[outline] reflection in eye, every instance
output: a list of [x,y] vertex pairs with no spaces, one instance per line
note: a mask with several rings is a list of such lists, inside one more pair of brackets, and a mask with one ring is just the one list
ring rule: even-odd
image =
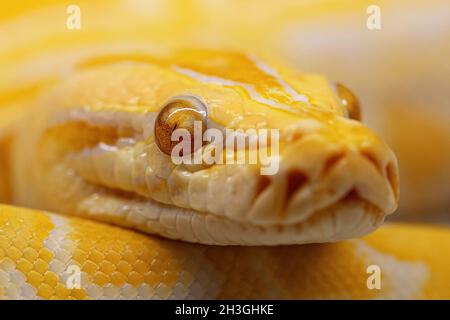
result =
[[[171,141],[172,133],[177,129],[184,129],[189,132],[191,139],[191,153],[195,152],[194,135],[194,126],[196,122],[201,124],[201,136],[205,132],[207,116],[206,107],[199,99],[191,96],[179,96],[169,101],[161,110],[156,118],[155,129],[155,139],[158,146],[161,151],[168,155],[171,155],[172,150],[180,141]],[[180,154],[177,156],[183,156],[186,154]]]
[[345,107],[347,111],[348,115],[349,118],[360,121],[361,119],[361,111],[359,102],[355,95],[352,92],[352,91],[343,85],[339,83],[336,83],[336,86],[337,92],[340,98],[342,103]]

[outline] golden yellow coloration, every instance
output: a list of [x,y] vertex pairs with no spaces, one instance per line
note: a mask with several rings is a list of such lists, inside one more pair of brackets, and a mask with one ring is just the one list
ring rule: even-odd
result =
[[[382,140],[360,122],[350,118],[358,114],[355,98],[348,91],[339,90],[322,75],[298,73],[277,63],[264,61],[257,57],[238,52],[189,49],[158,56],[149,54],[93,55],[77,62],[73,73],[50,90],[43,90],[41,97],[32,100],[29,115],[18,124],[11,154],[13,201],[19,205],[86,217],[126,226],[176,239],[207,244],[275,245],[334,241],[364,235],[378,227],[387,215],[395,210],[398,199],[397,163],[395,156]],[[253,134],[258,143],[252,151],[249,144],[233,147],[231,157],[223,144],[215,151],[223,162],[177,163],[169,156],[174,145],[171,140],[174,129],[186,129],[192,134],[195,119],[201,120],[200,135],[209,127],[225,132],[233,129],[250,136],[245,130],[270,130],[269,139]],[[198,153],[205,152],[209,146],[204,141],[190,150]],[[240,152],[245,156],[242,162],[235,161]],[[256,155],[256,162],[250,162],[250,155]],[[230,137],[221,137],[227,144]],[[270,172],[261,177],[269,167]]]
[[[366,11],[373,4],[370,0],[264,1],[215,1],[211,3],[198,0],[151,0],[150,4],[144,1],[78,1],[83,9],[82,28],[75,31],[67,29],[64,15],[67,5],[51,0],[25,5],[21,2],[0,4],[4,46],[0,49],[1,88],[7,85],[8,91],[0,90],[0,101],[9,103],[11,98],[25,99],[63,77],[69,61],[97,52],[120,51],[135,46],[137,51],[166,52],[163,48],[196,47],[232,48],[257,53],[270,51],[282,56],[302,69],[317,71],[329,75],[330,79],[342,81],[356,92],[364,105],[366,120],[397,151],[404,165],[402,175],[412,179],[403,179],[404,189],[401,208],[406,217],[412,213],[444,213],[448,211],[449,180],[447,167],[440,162],[438,167],[420,157],[403,152],[403,145],[397,145],[397,141],[403,141],[418,131],[425,132],[422,136],[427,137],[427,127],[441,126],[441,119],[449,118],[446,106],[449,73],[435,66],[445,65],[449,50],[448,4],[446,0],[433,0],[425,2],[420,0],[378,1],[376,5],[383,9],[383,21],[389,21],[389,26],[380,30],[368,30],[364,22],[371,15]],[[430,159],[448,160],[449,143],[444,138],[450,134],[444,127],[439,132],[438,144],[427,143],[426,139],[416,142],[418,149],[426,148]],[[418,125],[387,134],[392,118],[397,125],[412,112],[421,115],[427,109],[426,116]],[[421,179],[426,186],[418,189],[414,181]],[[0,112],[0,122],[11,115]],[[122,22],[119,26],[115,21],[114,16],[120,16]],[[417,166],[428,169],[424,176],[422,169],[416,170]],[[358,59],[359,63],[348,63],[352,59]],[[148,45],[149,39],[157,44]],[[404,11],[406,5],[411,10]]]
[[2,135],[4,136],[0,135],[0,202],[5,203],[10,201],[11,193],[9,180],[10,178],[10,174],[9,170],[10,168],[9,163],[9,159],[8,155],[10,150],[11,136],[7,134]]
[[[395,146],[395,152],[399,159],[405,159],[400,167],[403,186],[402,191],[402,198],[407,196],[408,200],[400,204],[402,214],[396,217],[400,219],[417,220],[424,219],[438,223],[445,223],[449,221],[450,198],[447,196],[450,189],[450,143],[450,134],[449,117],[437,117],[434,111],[426,105],[402,104],[392,103],[390,112],[392,116],[388,116],[385,122],[384,134],[391,145]],[[427,157],[418,156],[419,152]]]
[[[450,297],[449,276],[447,271],[450,263],[447,257],[436,257],[432,252],[449,250],[450,234],[449,229],[418,226],[393,225],[384,227],[366,238],[330,244],[319,244],[273,248],[255,247],[221,247],[197,245],[155,238],[109,226],[74,218],[63,218],[42,212],[0,206],[0,298],[88,299],[109,298],[189,298],[260,299],[273,298],[306,299],[329,298],[432,298],[441,299]],[[67,289],[65,271],[72,265],[80,266],[82,289]],[[371,274],[366,272],[369,265],[378,265],[382,271],[381,290],[369,289],[366,283]]]
[[[398,226],[394,224],[385,227],[375,234],[369,235],[366,239],[368,245],[380,252],[387,250],[398,259],[406,261],[427,261],[428,275],[426,283],[423,288],[422,297],[429,299],[449,299],[450,289],[450,275],[448,272],[450,264],[450,258],[448,254],[440,255],[433,250],[435,244],[440,243],[440,250],[444,253],[450,252],[450,248],[449,229],[444,227],[428,226],[418,224],[402,225]],[[418,239],[414,242],[412,239]]]
[[[0,256],[0,266],[2,277],[2,282],[0,286],[1,295],[12,299],[19,298],[27,298],[38,297],[46,299],[55,298],[84,298],[83,290],[68,290],[65,285],[58,282],[58,275],[50,267],[51,262],[58,258],[52,250],[46,246],[46,241],[54,227],[48,215],[42,213],[38,213],[28,216],[23,210],[14,208],[2,207],[0,210],[0,241],[1,245]],[[16,271],[18,274],[18,278],[9,278],[9,276],[13,276]],[[32,288],[32,292],[27,291]],[[33,294],[30,296],[25,296],[28,294]],[[68,294],[61,295],[63,292]]]
[[[4,50],[0,50],[0,201],[14,202],[105,221],[171,237],[207,243],[255,244],[255,238],[267,244],[292,243],[293,235],[306,234],[295,242],[334,240],[364,234],[378,226],[397,204],[399,182],[395,158],[385,144],[358,122],[344,119],[345,114],[358,119],[353,94],[332,86],[323,76],[296,72],[271,62],[267,65],[254,56],[221,50],[222,46],[279,51],[299,65],[331,74],[350,83],[377,111],[382,100],[367,93],[369,88],[383,89],[407,105],[418,97],[398,90],[419,73],[428,75],[416,84],[422,89],[427,78],[430,87],[419,95],[426,96],[425,106],[436,103],[428,100],[446,77],[433,75],[435,58],[419,63],[394,47],[399,37],[386,41],[364,35],[385,47],[378,52],[395,51],[400,61],[377,54],[378,64],[367,58],[362,76],[346,63],[351,55],[358,54],[353,42],[346,50],[308,51],[304,44],[298,49],[289,34],[292,26],[295,39],[303,39],[298,30],[321,30],[341,13],[356,17],[358,27],[369,1],[291,1],[284,7],[282,1],[227,2],[154,1],[150,11],[139,1],[77,1],[83,8],[82,30],[68,31],[63,20],[66,6],[51,0],[25,7],[19,2],[0,4]],[[386,226],[364,238],[333,243],[277,247],[227,247],[205,246],[160,239],[85,220],[2,206],[0,210],[0,298],[90,299],[111,298],[450,298],[448,257],[450,238],[449,229],[400,225]],[[266,128],[284,129],[301,121],[301,126],[282,132],[281,148],[289,160],[279,179],[255,178],[252,168],[238,169],[173,168],[158,152],[166,147],[154,144],[152,124],[163,106],[174,96],[189,94],[208,102],[208,117],[221,127],[237,129]],[[440,194],[436,193],[435,176],[447,158],[445,145],[445,132],[432,124],[418,145],[431,147],[425,152],[434,165],[426,167],[403,142],[403,137],[418,138],[408,134],[409,120],[399,126],[398,119],[405,120],[403,113],[393,116],[392,139],[411,167],[411,177],[421,185],[407,197],[422,203],[440,203],[445,197],[445,174]],[[311,218],[298,223],[297,214],[322,201],[340,189],[337,203],[322,206]],[[173,54],[146,42],[150,39],[169,47],[208,45],[219,50],[188,50]],[[379,266],[382,273],[381,290],[368,288],[368,266]],[[81,289],[68,289],[68,271],[72,266],[80,267]],[[297,201],[302,190],[324,190],[308,201]],[[396,14],[397,3],[382,0],[383,14]],[[224,209],[224,217],[240,221],[230,225],[211,213]],[[379,70],[388,70],[401,85],[390,84]],[[14,124],[33,107],[27,120],[14,132]],[[332,39],[326,43],[339,43],[334,33],[309,37]],[[257,202],[250,218],[245,201]],[[275,231],[257,233],[275,221]],[[391,62],[405,62],[394,71]],[[295,223],[291,228],[280,225],[286,221]],[[121,15],[123,24],[109,18]],[[342,181],[352,181],[344,188],[338,187]],[[424,125],[421,116],[413,128]],[[299,18],[306,27],[295,28]],[[217,30],[212,38],[204,30]],[[269,200],[258,202],[257,195]],[[258,7],[258,14],[247,13]],[[327,186],[325,178],[334,177]]]

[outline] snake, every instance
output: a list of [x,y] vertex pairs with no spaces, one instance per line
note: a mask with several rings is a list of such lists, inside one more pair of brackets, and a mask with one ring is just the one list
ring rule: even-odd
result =
[[[449,252],[450,232],[444,228],[396,223],[380,227],[387,216],[395,211],[399,198],[398,165],[394,153],[374,132],[362,123],[359,102],[350,89],[319,74],[301,73],[276,61],[238,52],[201,49],[187,49],[159,55],[133,52],[91,56],[67,67],[67,74],[52,84],[38,84],[38,92],[27,102],[26,112],[5,131],[2,146],[3,197],[12,205],[0,205],[0,297],[7,299],[290,299],[449,298],[450,292],[449,258],[434,252]],[[225,149],[214,148],[214,153],[223,163],[173,162],[172,153],[176,146],[170,137],[178,128],[193,133],[195,120],[201,123],[201,133],[213,128],[221,133],[268,129],[277,131],[277,149],[257,136],[256,151],[266,151],[277,166],[275,173],[262,175],[265,163],[259,158],[255,163],[238,162],[235,157],[252,155],[249,146],[234,146],[230,156]],[[213,143],[203,142],[182,154],[182,158],[191,158],[212,149]]]

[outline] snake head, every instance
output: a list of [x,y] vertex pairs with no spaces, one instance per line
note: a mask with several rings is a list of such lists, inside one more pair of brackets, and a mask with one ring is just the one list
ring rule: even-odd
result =
[[[241,53],[200,50],[186,50],[162,57],[135,54],[100,57],[80,62],[74,67],[76,71],[37,101],[34,113],[19,131],[14,150],[15,202],[55,211],[79,215],[138,229],[171,238],[208,244],[233,245],[270,245],[336,241],[366,234],[380,225],[386,216],[396,209],[398,198],[398,170],[395,155],[374,133],[360,122],[359,103],[349,89],[342,85],[332,83],[320,75],[303,73]],[[187,148],[180,148],[180,141],[190,142]],[[199,161],[207,154],[213,161]],[[175,131],[181,133],[173,140]],[[236,134],[230,141],[229,133]]]

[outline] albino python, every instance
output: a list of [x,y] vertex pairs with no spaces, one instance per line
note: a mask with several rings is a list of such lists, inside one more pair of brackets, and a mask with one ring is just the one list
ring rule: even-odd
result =
[[[30,102],[25,116],[4,134],[1,157],[4,197],[16,205],[76,216],[70,217],[8,206],[0,206],[0,297],[9,299],[192,298],[450,298],[449,257],[434,254],[450,252],[450,232],[444,229],[419,226],[389,225],[361,239],[345,240],[366,235],[381,225],[387,215],[395,210],[398,200],[398,170],[395,155],[379,138],[360,122],[357,100],[347,88],[314,74],[299,74],[287,68],[238,53],[190,50],[160,56],[141,54],[116,54],[79,61],[62,80],[43,88]],[[199,118],[205,126],[221,129],[279,129],[279,170],[273,175],[260,175],[261,164],[174,164],[167,151],[171,151],[170,132],[179,127],[192,131],[192,120]],[[374,266],[381,271],[380,287],[372,288],[369,282]],[[79,270],[79,287],[70,285],[74,270]],[[209,146],[205,145],[193,151],[199,153]]]

